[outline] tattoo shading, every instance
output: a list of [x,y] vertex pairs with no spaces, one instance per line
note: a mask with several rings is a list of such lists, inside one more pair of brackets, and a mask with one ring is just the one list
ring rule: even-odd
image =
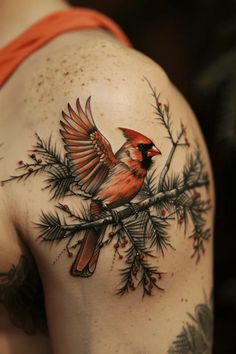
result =
[[[169,103],[164,105],[149,82],[154,100],[155,118],[166,130],[171,146],[169,154],[162,169],[158,163],[161,152],[150,138],[134,130],[127,128],[119,128],[123,134],[125,141],[118,151],[114,154],[110,143],[102,134],[97,127],[92,113],[91,98],[87,100],[84,111],[78,98],[75,111],[68,103],[68,111],[62,113],[60,136],[63,140],[65,153],[60,153],[51,138],[44,140],[36,133],[37,142],[29,156],[29,162],[19,161],[18,169],[23,172],[3,182],[27,180],[41,173],[45,175],[45,189],[49,190],[55,203],[55,212],[42,212],[38,226],[41,240],[45,242],[67,242],[58,260],[65,250],[69,257],[74,257],[71,272],[72,276],[89,277],[94,274],[102,247],[112,245],[114,251],[113,266],[117,259],[123,267],[120,271],[121,275],[121,283],[116,293],[122,295],[141,286],[144,295],[152,295],[154,288],[162,290],[160,284],[163,274],[157,267],[150,265],[157,250],[163,256],[168,247],[172,247],[170,241],[169,226],[175,222],[187,232],[187,225],[191,225],[192,231],[189,237],[193,243],[192,257],[198,262],[204,251],[204,243],[211,237],[211,230],[206,227],[205,215],[211,207],[210,200],[202,198],[201,188],[208,190],[209,182],[200,150],[197,144],[191,150],[186,128],[181,122],[179,130],[175,137],[172,130]],[[186,149],[186,161],[182,172],[177,175],[170,174],[169,170],[176,152],[180,148]],[[82,204],[82,210],[75,210],[67,204],[63,204],[63,198],[77,198]],[[75,258],[73,253],[78,249]]]
[[0,303],[4,305],[8,312],[11,322],[16,326],[23,329],[28,334],[35,334],[38,330],[44,333],[48,333],[47,326],[42,284],[35,264],[32,259],[28,259],[27,257],[22,255],[17,265],[13,265],[9,271],[5,273],[0,273]]
[[212,354],[213,323],[212,299],[209,303],[200,304],[195,307],[194,315],[188,314],[190,321],[183,326],[182,330],[176,338],[168,351],[168,354]]

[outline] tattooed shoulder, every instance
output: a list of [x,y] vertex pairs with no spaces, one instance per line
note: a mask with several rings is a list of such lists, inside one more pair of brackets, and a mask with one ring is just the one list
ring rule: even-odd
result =
[[[117,151],[113,151],[113,142],[107,139],[97,125],[96,112],[93,106],[96,97],[88,97],[85,102],[78,98],[63,111],[61,119],[58,119],[57,138],[49,136],[41,136],[36,132],[31,154],[24,160],[20,160],[17,167],[20,172],[2,183],[13,183],[17,181],[27,181],[40,174],[45,176],[45,191],[49,192],[54,204],[54,210],[43,210],[37,221],[38,234],[43,243],[60,243],[62,249],[55,261],[67,253],[71,276],[87,278],[96,275],[97,262],[102,262],[103,249],[109,247],[114,254],[113,262],[120,271],[120,282],[117,286],[116,294],[123,295],[140,289],[143,296],[151,296],[154,292],[163,290],[162,280],[165,275],[161,268],[160,254],[167,257],[166,252],[172,245],[171,227],[178,226],[183,235],[183,241],[192,245],[191,259],[198,263],[204,255],[206,244],[212,236],[212,231],[206,221],[212,205],[209,190],[210,181],[202,152],[197,142],[191,140],[188,128],[180,119],[175,130],[172,124],[172,107],[164,96],[158,93],[151,83],[146,79],[142,81],[147,91],[146,101],[155,108],[151,120],[165,133],[158,139],[154,131],[150,136],[133,129],[132,122],[127,126],[119,128],[123,137],[123,143]],[[176,164],[176,157],[180,150],[183,156],[183,164],[174,174],[172,165]],[[73,208],[69,201],[79,200],[83,207],[83,211]],[[64,146],[63,153],[58,148],[58,140],[62,141]],[[160,147],[165,145],[165,151]]]

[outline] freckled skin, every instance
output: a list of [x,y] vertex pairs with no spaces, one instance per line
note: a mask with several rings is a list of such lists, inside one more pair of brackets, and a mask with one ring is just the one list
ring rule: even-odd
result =
[[[0,188],[1,241],[0,248],[0,269],[10,269],[12,264],[17,264],[19,256],[23,251],[18,239],[22,238],[36,259],[44,283],[47,306],[47,314],[50,325],[50,340],[55,354],[78,354],[78,349],[81,353],[102,354],[110,354],[117,349],[119,353],[138,354],[148,354],[167,353],[169,345],[179,332],[183,322],[188,320],[186,313],[192,313],[194,306],[202,301],[202,288],[208,293],[212,286],[211,263],[211,241],[209,241],[203,261],[196,266],[189,256],[192,246],[190,240],[184,240],[181,227],[170,229],[171,240],[174,250],[169,250],[168,255],[163,258],[158,254],[158,261],[153,260],[151,265],[158,266],[165,274],[160,283],[166,291],[142,300],[142,292],[121,298],[114,295],[120,280],[117,269],[126,265],[114,255],[113,243],[103,249],[102,259],[96,270],[96,276],[89,279],[75,279],[67,274],[70,261],[63,251],[58,261],[53,263],[65,246],[57,244],[54,251],[49,247],[43,247],[38,240],[38,231],[35,225],[39,220],[40,210],[50,211],[54,208],[49,190],[43,190],[44,184],[43,176],[30,180],[30,193],[26,183],[16,183]],[[126,126],[141,132],[156,142],[160,142],[160,149],[163,154],[159,162],[162,167],[171,148],[164,129],[153,116],[152,98],[143,77],[151,78],[158,92],[172,104],[173,130],[178,131],[180,118],[188,128],[191,141],[198,141],[206,161],[206,167],[210,176],[210,165],[202,136],[193,114],[186,102],[170,82],[163,70],[151,60],[131,49],[124,48],[103,30],[69,33],[55,39],[22,64],[0,94],[1,115],[0,120],[0,141],[6,142],[1,148],[0,156],[5,156],[1,162],[0,177],[2,181],[12,174],[17,161],[24,159],[29,149],[35,142],[35,132],[46,138],[52,133],[59,152],[63,154],[63,142],[58,132],[61,111],[68,102],[73,102],[79,95],[85,101],[89,95],[93,95],[98,126],[112,144],[112,148],[117,151],[124,142],[122,135],[114,127]],[[87,201],[79,197],[71,197],[74,212],[82,210]],[[169,173],[177,174],[183,161],[184,149],[180,149],[173,168]],[[43,338],[30,336],[32,341],[25,346],[35,353]],[[214,211],[209,214],[208,222],[211,226]],[[125,183],[133,184],[132,177],[128,177]],[[20,229],[21,238],[16,232],[16,225]],[[152,172],[160,165],[154,164]],[[155,177],[157,182],[159,177],[158,170]],[[61,314],[58,321],[58,308]],[[188,302],[179,300],[184,297]],[[117,195],[123,192],[117,189]],[[98,322],[93,326],[94,318]],[[45,61],[50,56],[50,62]],[[147,320],[152,315],[152,321]],[[204,272],[204,279],[200,278]],[[45,349],[39,353],[46,353]],[[105,79],[109,77],[111,82]]]

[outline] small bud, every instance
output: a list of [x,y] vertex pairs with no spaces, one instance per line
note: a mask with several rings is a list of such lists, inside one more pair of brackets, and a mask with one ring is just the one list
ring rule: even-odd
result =
[[166,211],[164,209],[161,211],[161,215],[164,217],[166,215]]
[[192,196],[192,200],[194,201],[200,198],[201,196],[202,195],[198,192],[195,192]]
[[33,168],[29,168],[28,172],[30,173],[34,172]]
[[114,246],[115,249],[118,249],[119,248],[119,244],[117,242]]
[[164,104],[164,107],[167,112],[168,114],[169,112],[169,106],[166,104]]
[[190,144],[188,139],[186,137],[185,139],[185,143],[189,148],[190,146]]
[[179,224],[183,224],[184,220],[184,215],[182,214],[180,215]]
[[17,164],[22,165],[23,163],[23,161],[21,160],[17,162],[19,163]]
[[32,154],[29,156],[33,159],[35,159],[36,155],[34,154]]
[[40,165],[42,163],[42,159],[38,159],[37,161]]
[[199,244],[199,241],[197,236],[195,239],[194,237],[194,243],[193,246],[194,244],[194,248],[198,248]]

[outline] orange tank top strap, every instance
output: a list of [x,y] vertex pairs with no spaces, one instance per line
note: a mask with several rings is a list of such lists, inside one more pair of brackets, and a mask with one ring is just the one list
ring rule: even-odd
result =
[[91,29],[102,28],[112,33],[115,37],[126,45],[130,46],[129,40],[119,26],[106,16],[94,10],[83,8],[72,8],[64,10],[48,15],[34,24],[10,43],[0,49],[0,88],[2,86],[21,63],[29,56],[39,48],[61,34],[70,31],[82,29]]

